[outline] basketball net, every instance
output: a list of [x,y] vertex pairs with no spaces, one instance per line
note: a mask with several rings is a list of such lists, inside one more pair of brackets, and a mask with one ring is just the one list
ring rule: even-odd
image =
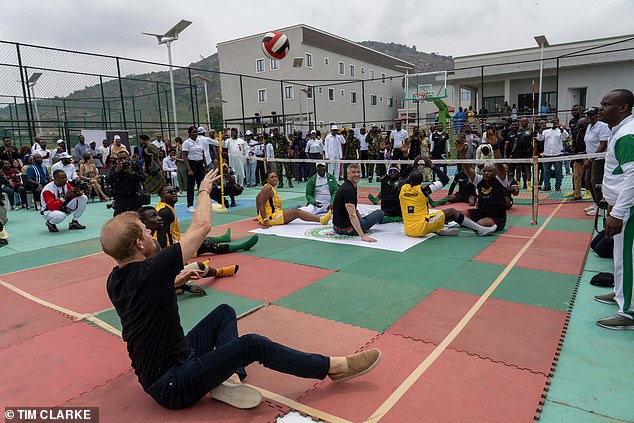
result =
[[428,92],[424,91],[419,91],[421,92],[417,92],[413,95],[419,100],[417,101],[425,101],[428,96]]

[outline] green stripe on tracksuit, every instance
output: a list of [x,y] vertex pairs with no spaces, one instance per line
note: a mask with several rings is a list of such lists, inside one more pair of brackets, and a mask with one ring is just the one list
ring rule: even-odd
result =
[[634,207],[632,207],[623,222],[623,231],[614,237],[614,264],[615,290],[616,300],[619,306],[619,314],[627,317],[634,318],[633,296],[634,288],[634,266],[633,262],[634,252]]

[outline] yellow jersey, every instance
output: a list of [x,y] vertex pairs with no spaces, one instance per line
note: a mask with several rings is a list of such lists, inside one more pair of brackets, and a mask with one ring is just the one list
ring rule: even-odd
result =
[[181,233],[179,227],[174,208],[170,205],[160,201],[155,208],[163,220],[164,228],[158,231],[154,234],[153,238],[158,241],[162,248],[169,246],[176,242],[180,241],[181,237]]
[[444,225],[444,214],[441,210],[430,214],[428,206],[428,197],[423,193],[421,184],[413,187],[409,184],[405,184],[400,190],[399,197],[405,233],[409,236],[418,237],[424,236],[430,233],[443,229]]

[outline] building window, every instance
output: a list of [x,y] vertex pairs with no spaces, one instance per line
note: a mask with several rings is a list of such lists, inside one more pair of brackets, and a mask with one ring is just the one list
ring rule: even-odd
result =
[[306,94],[307,99],[312,99],[314,94],[314,87],[310,86],[308,86],[303,89]]
[[265,89],[259,89],[258,92],[258,103],[263,103],[267,102],[267,90]]
[[308,53],[305,53],[305,65],[307,68],[311,68],[313,67],[312,60],[312,54]]
[[335,95],[334,90],[333,88],[329,88],[328,91],[328,100],[334,102],[335,100]]
[[265,59],[261,58],[256,60],[256,72],[260,73],[265,71]]
[[350,103],[352,104],[356,104],[357,102],[357,93],[354,91],[350,91]]
[[351,64],[349,66],[349,73],[350,77],[355,77],[355,66]]
[[393,98],[391,97],[387,97],[387,106],[388,108],[392,108],[393,106]]
[[279,68],[279,61],[275,59],[271,59],[270,62],[270,69],[273,70],[278,70]]
[[385,73],[381,73],[381,83],[385,84],[386,82],[386,75]]
[[319,95],[323,94],[323,87],[319,86],[321,87],[318,87],[318,94],[321,94]]
[[294,99],[294,86],[290,85],[291,86],[285,86],[284,90],[285,94],[285,99]]
[[395,100],[394,98],[394,103],[395,107],[399,107],[399,101],[397,97]]
[[345,90],[343,89],[340,90],[340,95],[343,97],[345,97]]
[[376,106],[377,104],[377,96],[373,94],[371,94],[370,97],[370,105],[372,106]]
[[373,80],[375,78],[375,74],[373,69],[369,69],[368,74],[368,79]]
[[339,66],[339,74],[341,75],[345,75],[345,66],[344,62],[338,62]]
[[325,57],[324,58],[324,66],[327,66],[325,67],[329,66],[329,58]]

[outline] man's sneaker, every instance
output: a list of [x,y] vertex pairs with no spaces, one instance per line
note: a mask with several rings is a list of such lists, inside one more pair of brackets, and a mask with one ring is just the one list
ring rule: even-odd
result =
[[573,191],[572,191],[568,193],[563,195],[563,197],[573,197],[575,196],[575,192]]
[[634,330],[634,320],[630,318],[624,316],[617,314],[613,316],[604,317],[596,322],[598,326],[609,329],[616,330]]
[[545,187],[541,190],[544,191],[551,191],[551,187]]
[[589,216],[595,216],[597,213],[597,209],[595,206],[595,208],[585,211],[585,214]]
[[592,211],[593,213],[597,211],[596,210],[597,206],[594,204],[592,205],[583,209],[585,210],[583,211],[587,212]]
[[8,245],[8,241],[5,239],[0,239],[0,247],[4,247],[4,246]]
[[209,396],[214,399],[228,404],[236,408],[243,409],[248,409],[256,407],[261,403],[262,397],[261,393],[256,389],[241,383],[234,383],[226,381],[210,391]]
[[615,293],[613,292],[611,293],[602,295],[598,295],[594,296],[595,301],[606,304],[614,305],[618,305],[615,299]]
[[371,349],[364,351],[346,357],[348,368],[348,370],[341,372],[332,374],[328,374],[329,378],[335,382],[343,382],[365,374],[372,370],[377,365],[382,355],[378,349]]
[[194,213],[195,209],[193,206],[189,206],[187,209],[190,213]]
[[54,233],[55,232],[59,232],[59,230],[55,224],[53,224],[48,221],[46,221],[46,225],[49,231],[50,232]]
[[584,196],[582,197],[584,201],[585,200],[589,200],[593,197],[591,197],[591,193],[587,190],[586,189]]
[[85,226],[80,224],[78,221],[74,220],[69,223],[69,230],[82,230],[87,228]]

